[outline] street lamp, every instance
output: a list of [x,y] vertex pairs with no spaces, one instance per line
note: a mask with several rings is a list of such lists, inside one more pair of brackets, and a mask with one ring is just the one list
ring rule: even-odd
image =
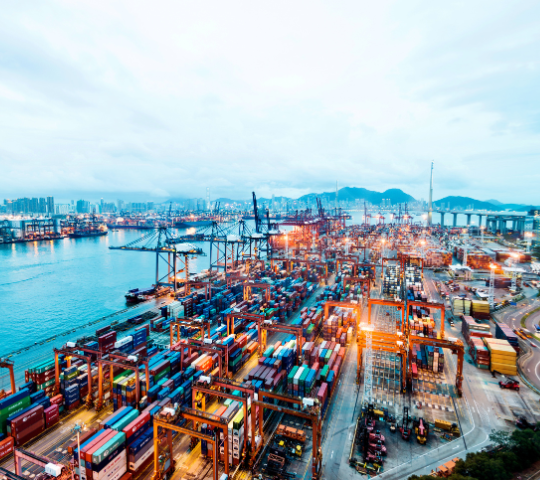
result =
[[81,461],[80,440],[80,433],[86,429],[86,425],[83,421],[79,421],[71,428],[71,433],[76,433],[77,437],[78,456],[79,472],[79,478],[81,478]]
[[533,235],[533,233],[531,232],[525,232],[525,237],[527,240],[527,248],[526,252],[529,253],[530,253],[531,242]]

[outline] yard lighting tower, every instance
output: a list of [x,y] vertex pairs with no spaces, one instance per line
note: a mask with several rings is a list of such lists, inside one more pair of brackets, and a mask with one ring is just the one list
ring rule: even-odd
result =
[[481,225],[483,226],[480,226],[481,234],[481,243],[484,244],[484,232],[485,226]]
[[468,247],[468,230],[464,229],[463,231],[464,235],[464,244],[463,259],[462,263],[463,267],[466,267],[468,258],[467,259]]
[[525,232],[525,237],[527,240],[527,248],[526,252],[529,253],[530,253],[531,243],[533,235],[533,233],[531,232]]
[[[513,268],[511,274],[512,275],[511,284],[511,289],[515,291],[516,289],[516,281],[517,273],[516,273]],[[515,253],[511,253],[510,259],[511,258],[510,262],[509,262],[511,267],[513,267],[519,257],[519,254]]]
[[491,310],[494,308],[494,290],[495,270],[496,266],[492,264],[490,266],[490,277],[489,281],[488,298],[489,305]]
[[78,421],[71,429],[71,432],[77,435],[78,458],[79,464],[79,470],[81,467],[81,462],[80,441],[80,433],[84,431],[86,428],[86,424],[83,422]]

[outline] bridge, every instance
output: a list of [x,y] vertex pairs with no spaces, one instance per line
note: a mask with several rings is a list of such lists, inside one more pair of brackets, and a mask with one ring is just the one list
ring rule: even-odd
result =
[[528,217],[527,213],[497,212],[492,212],[468,210],[461,211],[451,210],[433,209],[433,213],[439,213],[441,216],[441,226],[446,226],[444,220],[446,214],[453,215],[453,227],[457,227],[457,216],[461,214],[466,216],[467,220],[467,226],[471,225],[471,217],[476,216],[478,217],[478,227],[482,227],[483,218],[485,217],[485,227],[486,231],[493,232],[499,231],[502,233],[506,233],[507,229],[507,222],[512,221],[512,226],[511,230],[518,231],[521,235],[525,230],[525,224]]

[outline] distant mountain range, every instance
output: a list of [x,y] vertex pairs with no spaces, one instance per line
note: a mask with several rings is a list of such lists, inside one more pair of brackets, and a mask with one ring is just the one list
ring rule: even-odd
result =
[[482,201],[474,199],[470,197],[453,196],[449,196],[433,202],[435,208],[448,208],[452,209],[456,208],[461,209],[467,209],[472,208],[476,210],[486,210],[501,211],[505,210],[520,211],[528,211],[536,207],[532,205],[516,204],[505,204],[496,200]]
[[[338,190],[338,199],[347,201],[364,200],[375,205],[380,205],[384,202],[394,205],[400,203],[415,202],[415,198],[400,189],[389,189],[381,193],[363,188],[353,187],[344,187]],[[467,209],[471,208],[481,210],[504,211],[502,210],[525,211],[538,207],[532,205],[516,204],[505,204],[493,199],[485,201],[478,200],[470,197],[454,196],[448,196],[434,202],[434,207],[438,208],[463,209]],[[293,209],[295,202],[302,202],[314,206],[316,205],[316,198],[320,198],[325,206],[334,205],[336,194],[334,190],[333,192],[313,193],[301,196],[297,199],[293,199],[288,197],[275,197],[275,202],[280,203],[284,200],[290,204]],[[213,202],[220,202],[222,206],[228,203],[244,204],[247,209],[252,205],[252,200],[235,200],[223,197],[211,201]],[[269,206],[272,200],[269,198],[257,198],[258,204],[261,205],[265,204]],[[182,202],[187,199],[181,199],[175,198],[165,202]]]

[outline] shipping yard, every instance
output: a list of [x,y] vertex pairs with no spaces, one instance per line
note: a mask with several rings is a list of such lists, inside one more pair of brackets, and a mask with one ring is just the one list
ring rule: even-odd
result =
[[[148,288],[135,288],[126,293],[128,308],[117,317],[100,319],[1,361],[9,373],[11,390],[3,391],[0,406],[2,474],[10,479],[62,477],[84,480],[271,478],[354,478],[359,475],[401,478],[407,473],[437,471],[437,465],[486,446],[491,429],[511,429],[519,421],[535,422],[540,416],[537,394],[520,380],[518,356],[534,340],[497,318],[497,311],[535,296],[538,290],[504,260],[531,262],[526,253],[496,251],[466,234],[438,226],[417,225],[404,213],[390,223],[365,221],[359,225],[348,225],[344,212],[310,211],[270,222],[260,217],[255,203],[254,229],[242,221],[201,225],[194,231],[179,236],[163,224],[127,245],[110,248],[156,254],[155,284]],[[190,259],[204,254],[201,243],[210,242],[210,268],[195,275],[189,270]],[[25,362],[15,360],[24,353]]]

